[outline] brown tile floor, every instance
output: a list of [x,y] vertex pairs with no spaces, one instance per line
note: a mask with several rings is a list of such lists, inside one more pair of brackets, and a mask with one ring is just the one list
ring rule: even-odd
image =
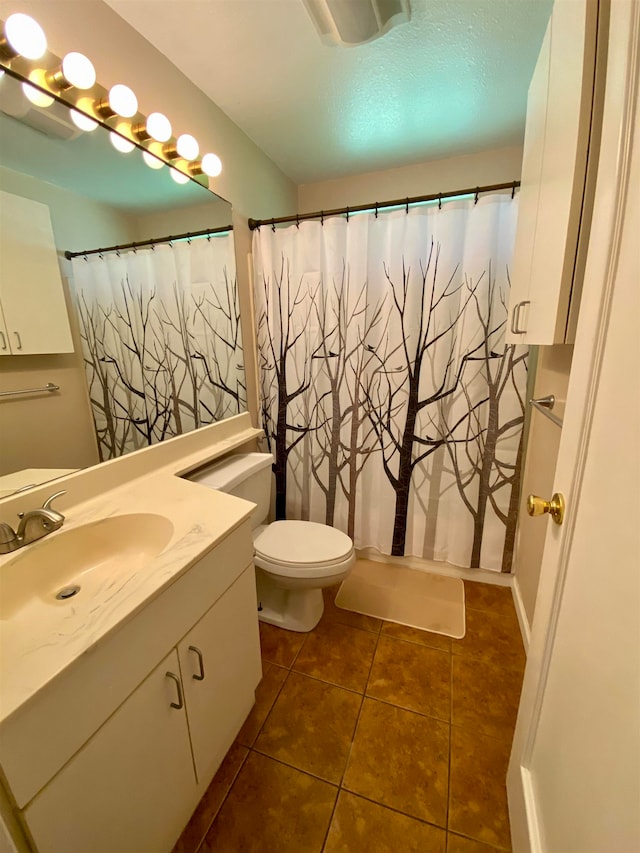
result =
[[337,588],[325,590],[325,614],[311,634],[297,634],[260,624],[264,672],[253,710],[177,844],[173,853],[217,852],[304,853],[347,851],[402,851],[426,853],[486,853],[510,849],[505,778],[525,659],[510,589],[465,582],[467,633],[461,641],[340,610],[333,603]]

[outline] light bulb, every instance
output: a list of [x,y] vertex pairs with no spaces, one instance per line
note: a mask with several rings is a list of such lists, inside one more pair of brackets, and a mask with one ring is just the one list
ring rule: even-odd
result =
[[133,143],[119,135],[115,133],[110,133],[110,139],[111,143],[115,149],[122,153],[128,153],[132,151],[135,147],[134,143]]
[[159,159],[148,151],[143,151],[142,156],[144,161],[146,165],[153,169],[161,169],[164,165],[163,161]]
[[[96,83],[96,73],[93,65],[89,59],[82,54],[77,52],[70,52],[63,58],[61,68],[61,74],[68,87],[74,87],[81,90],[90,89]],[[58,75],[54,75],[55,80]]]
[[47,42],[45,34],[40,25],[31,17],[23,13],[16,13],[9,16],[4,26],[4,37],[13,55],[21,55],[28,59],[34,60],[42,57],[47,49]]
[[186,184],[190,180],[189,176],[171,167],[170,173],[173,180],[178,184]]
[[171,124],[168,118],[159,112],[152,112],[146,120],[146,129],[150,137],[159,142],[166,142],[171,138],[172,132]]
[[222,164],[220,158],[216,155],[212,153],[207,153],[202,157],[201,164],[202,171],[210,177],[216,177],[222,172]]
[[95,130],[99,124],[89,117],[78,111],[71,109],[70,114],[71,119],[76,126],[81,130],[88,132]]
[[138,112],[138,104],[137,99],[133,91],[128,87],[123,84],[115,84],[109,91],[108,99],[110,108],[117,114],[125,118],[133,117]]
[[193,160],[197,158],[199,151],[199,146],[197,140],[192,136],[188,134],[182,134],[177,138],[176,149],[178,155],[186,160]]
[[48,107],[54,102],[54,98],[51,97],[28,83],[24,82],[22,84],[22,89],[24,94],[30,102],[36,106],[44,108]]

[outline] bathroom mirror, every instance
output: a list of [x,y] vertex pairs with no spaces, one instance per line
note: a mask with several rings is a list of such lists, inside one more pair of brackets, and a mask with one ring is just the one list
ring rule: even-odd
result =
[[[138,148],[125,154],[115,150],[104,127],[83,133],[71,120],[69,110],[57,101],[42,109],[26,99],[21,82],[5,73],[0,78],[0,191],[48,205],[73,338],[74,353],[30,354],[2,354],[1,392],[44,388],[49,382],[59,386],[59,391],[0,395],[0,498],[18,489],[94,464],[246,410],[246,401],[230,204],[194,181],[177,185],[166,165],[156,170],[146,165]],[[64,252],[82,252],[146,240],[159,241],[146,248],[91,254],[69,261]],[[216,232],[207,236],[165,241],[161,239],[206,230]],[[142,347],[146,347],[134,365],[129,355]],[[115,321],[130,320],[124,331]],[[147,388],[149,399],[139,397]]]

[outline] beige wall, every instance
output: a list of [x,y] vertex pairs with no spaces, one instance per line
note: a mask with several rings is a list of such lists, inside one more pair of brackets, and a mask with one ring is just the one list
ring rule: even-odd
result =
[[[530,518],[526,511],[526,498],[531,493],[549,500],[552,495],[555,471],[560,441],[561,429],[538,411],[531,410],[525,465],[523,476],[521,501],[513,571],[529,627],[533,619],[545,538],[550,521],[548,517]],[[552,413],[563,417],[574,346],[566,345],[538,347],[537,366],[532,395],[537,398],[553,394],[557,399]]]
[[134,240],[139,241],[213,228],[225,227],[232,224],[232,216],[230,205],[226,202],[211,196],[211,201],[207,203],[183,207],[173,208],[169,210],[135,215],[130,216],[132,230],[135,234]]
[[414,165],[299,186],[298,191],[298,212],[302,213],[371,203],[433,193],[452,191],[464,188],[518,180],[521,172],[522,147],[509,147],[479,152],[474,154],[426,162]]

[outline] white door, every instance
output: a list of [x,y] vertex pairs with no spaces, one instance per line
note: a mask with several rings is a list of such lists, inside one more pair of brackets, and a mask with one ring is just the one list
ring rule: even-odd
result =
[[593,221],[574,357],[554,488],[566,496],[567,512],[563,526],[549,523],[524,685],[507,782],[514,851],[557,853],[633,853],[640,850],[640,519],[638,492],[640,476],[640,384],[638,380],[640,313],[639,235],[640,137],[638,96],[640,55],[640,4],[631,0],[613,0],[602,145]]

